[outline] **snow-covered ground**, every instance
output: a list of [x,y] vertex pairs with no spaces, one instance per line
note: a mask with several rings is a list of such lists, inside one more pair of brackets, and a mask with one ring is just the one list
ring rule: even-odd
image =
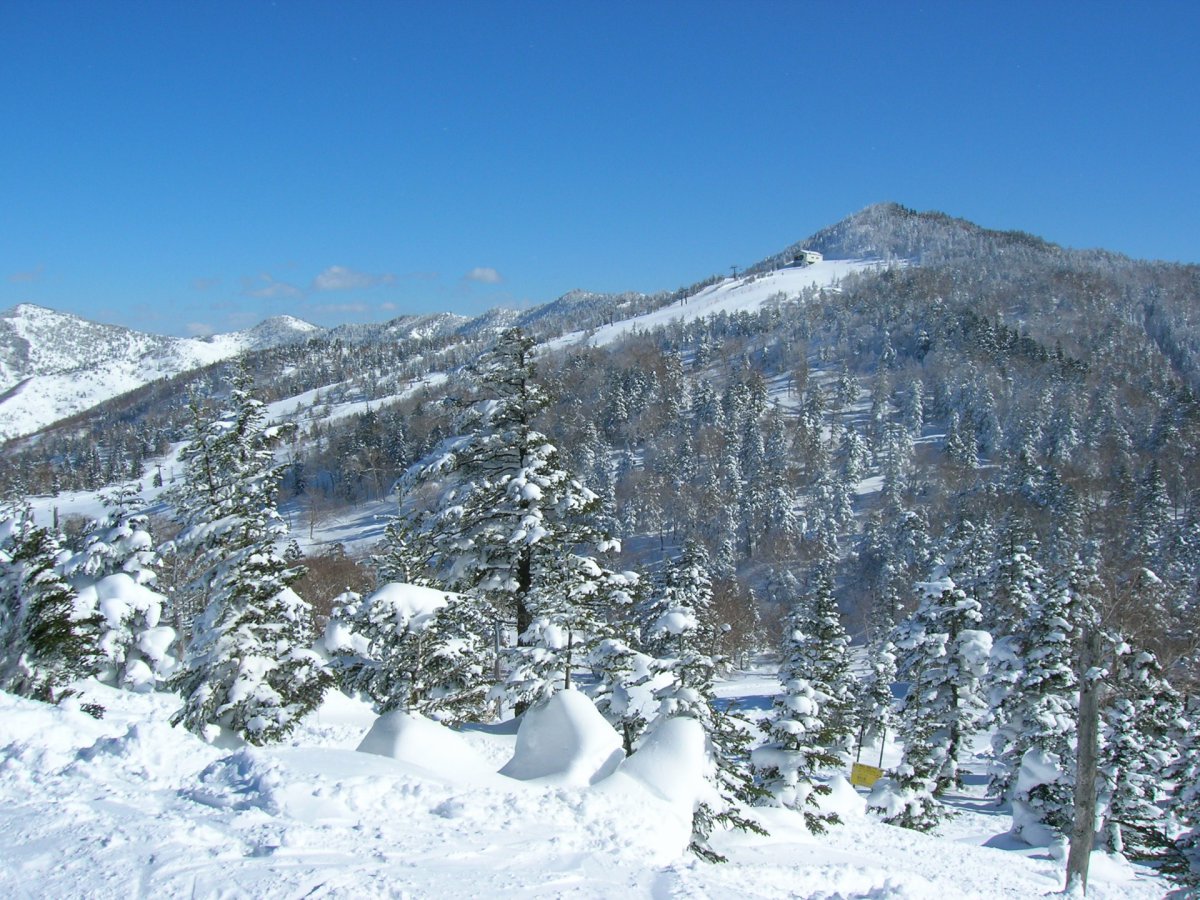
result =
[[592,346],[603,346],[633,332],[650,330],[676,322],[685,322],[720,313],[753,312],[775,298],[795,299],[807,288],[832,286],[847,275],[885,265],[877,261],[859,260],[826,260],[809,266],[781,268],[764,274],[723,279],[683,301],[640,316],[615,322],[589,332],[572,332],[545,345],[550,349],[573,346],[585,341]]
[[[0,897],[623,897],[1022,898],[1048,896],[1063,887],[1063,862],[1007,838],[1009,818],[975,796],[953,798],[960,814],[932,836],[878,824],[863,813],[863,798],[839,778],[831,802],[846,821],[821,837],[807,834],[798,815],[781,809],[755,812],[771,835],[717,834],[713,846],[730,858],[728,864],[704,864],[685,852],[690,779],[695,769],[686,728],[616,767],[610,741],[589,715],[589,702],[566,703],[531,735],[501,725],[455,733],[431,722],[394,716],[375,728],[367,753],[354,750],[377,722],[368,708],[337,693],[306,721],[287,747],[218,749],[167,723],[176,698],[118,692],[87,682],[84,699],[100,701],[109,711],[99,722],[72,705],[52,707],[0,693]],[[1161,897],[1168,887],[1138,867],[1095,854],[1088,896],[1101,899]],[[766,709],[775,680],[761,671],[722,683],[720,693],[752,712]]]

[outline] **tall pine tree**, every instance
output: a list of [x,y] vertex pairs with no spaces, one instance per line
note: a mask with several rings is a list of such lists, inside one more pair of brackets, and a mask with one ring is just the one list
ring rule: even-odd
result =
[[172,721],[208,738],[215,738],[223,727],[256,745],[282,739],[320,702],[331,679],[321,658],[311,648],[312,608],[289,587],[304,573],[286,562],[280,545],[288,528],[276,509],[276,497],[285,467],[275,464],[273,448],[294,426],[267,424],[265,406],[251,394],[251,378],[243,371],[236,376],[225,417],[209,418],[193,400],[194,435],[179,457],[186,467],[185,479],[172,496],[184,527],[173,544],[177,552],[191,552],[196,569],[190,586],[209,600],[196,623],[180,669],[170,683],[181,693],[184,705]]

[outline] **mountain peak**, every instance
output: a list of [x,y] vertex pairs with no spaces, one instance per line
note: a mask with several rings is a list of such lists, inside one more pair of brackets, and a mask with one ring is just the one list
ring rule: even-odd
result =
[[988,256],[996,252],[1057,253],[1066,252],[1059,246],[1025,232],[987,229],[965,219],[953,217],[941,211],[919,211],[892,201],[885,201],[868,206],[794,244],[748,269],[747,274],[770,270],[788,264],[801,249],[818,250],[828,259],[853,259],[910,260],[917,263],[932,264],[974,257]]
[[322,331],[320,327],[299,318],[288,315],[277,315],[264,320],[251,328],[239,333],[252,347],[258,348],[302,341]]

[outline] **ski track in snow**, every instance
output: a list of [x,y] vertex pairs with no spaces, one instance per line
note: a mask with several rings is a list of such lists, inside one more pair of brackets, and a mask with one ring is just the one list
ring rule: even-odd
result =
[[[838,779],[833,802],[846,822],[815,838],[807,833],[798,814],[776,808],[755,811],[772,835],[717,834],[713,844],[731,860],[725,865],[708,865],[681,851],[687,824],[670,802],[619,771],[590,787],[545,778],[524,782],[497,775],[465,777],[432,754],[404,761],[353,751],[375,718],[365,706],[335,693],[285,746],[220,750],[167,723],[175,697],[117,692],[88,682],[84,692],[109,708],[104,720],[94,721],[75,706],[52,707],[0,693],[0,895],[13,898],[128,897],[469,897],[992,898],[1042,897],[1062,889],[1063,864],[1040,849],[1004,850],[1008,817],[969,798],[958,798],[962,812],[933,837],[878,824],[864,815],[862,797]],[[1089,896],[1101,900],[1160,897],[1167,887],[1138,868],[1095,854]],[[497,769],[514,753],[516,736],[483,727],[453,736]],[[721,684],[719,693],[757,708],[775,689],[770,673],[755,672]]]

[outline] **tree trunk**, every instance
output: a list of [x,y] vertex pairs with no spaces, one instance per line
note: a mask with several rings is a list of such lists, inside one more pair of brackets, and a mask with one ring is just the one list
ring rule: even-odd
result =
[[1097,800],[1096,785],[1098,746],[1099,714],[1102,684],[1099,679],[1090,678],[1088,674],[1100,661],[1100,633],[1090,624],[1084,629],[1080,658],[1080,687],[1077,758],[1074,792],[1074,818],[1067,865],[1067,877],[1064,893],[1086,895],[1089,862],[1094,840]]
[[[515,596],[516,614],[517,642],[518,646],[524,646],[526,642],[525,635],[532,623],[532,613],[527,602],[532,583],[531,551],[527,546],[519,557],[517,570],[518,588]],[[530,704],[526,701],[518,701],[514,707],[514,714],[519,717],[528,709]]]
[[524,645],[524,634],[532,624],[532,614],[527,603],[527,599],[531,589],[532,583],[531,551],[525,547],[518,561],[516,603],[516,617],[517,641],[519,645]]

